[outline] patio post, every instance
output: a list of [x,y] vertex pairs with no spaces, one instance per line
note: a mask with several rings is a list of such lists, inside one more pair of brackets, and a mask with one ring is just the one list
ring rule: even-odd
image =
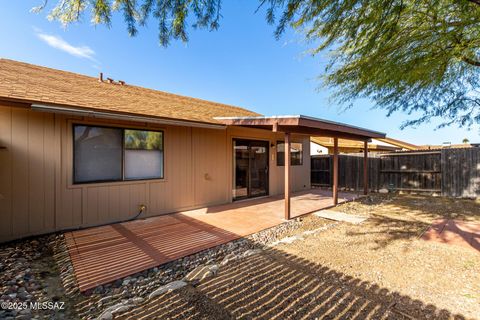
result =
[[291,210],[290,203],[290,155],[291,151],[290,144],[290,133],[286,132],[285,131],[284,157],[285,157],[284,161],[285,173],[284,185],[285,203],[285,219],[288,220],[290,219],[290,208]]
[[333,201],[334,205],[338,205],[338,138],[334,137],[334,144],[333,165]]
[[364,159],[363,164],[364,168],[363,173],[364,177],[364,195],[367,195],[368,193],[368,181],[369,177],[368,172],[368,141],[364,141]]

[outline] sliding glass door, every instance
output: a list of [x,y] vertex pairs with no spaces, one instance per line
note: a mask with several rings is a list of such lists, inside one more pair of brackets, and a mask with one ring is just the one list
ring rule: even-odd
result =
[[269,147],[269,141],[234,139],[233,142],[234,159],[233,170],[233,180],[234,184],[233,189],[233,194],[234,200],[268,195]]

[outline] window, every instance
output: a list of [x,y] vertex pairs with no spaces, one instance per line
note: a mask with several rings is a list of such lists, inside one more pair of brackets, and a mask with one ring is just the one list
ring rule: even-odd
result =
[[[292,142],[290,147],[291,156],[290,159],[291,165],[303,165],[303,147],[302,143],[298,143]],[[282,141],[277,141],[277,166],[284,166],[285,164],[285,143]]]
[[78,125],[74,125],[74,183],[99,182],[131,180],[163,178],[163,131],[151,131]]
[[163,145],[162,132],[131,130],[125,130],[125,179],[146,179],[159,178],[163,177]]
[[74,179],[75,183],[99,181],[113,181],[122,179],[122,130],[113,128],[108,128],[84,126],[74,126]]

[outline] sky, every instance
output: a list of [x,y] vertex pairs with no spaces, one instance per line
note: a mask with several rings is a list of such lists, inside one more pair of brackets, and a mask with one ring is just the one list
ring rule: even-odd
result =
[[[469,131],[455,126],[436,130],[439,121],[412,128],[400,129],[401,123],[409,117],[401,112],[386,118],[386,111],[372,108],[374,104],[367,100],[354,101],[353,107],[345,111],[330,98],[333,90],[321,87],[319,79],[327,60],[326,53],[311,57],[308,53],[309,45],[303,42],[301,35],[289,29],[279,41],[273,37],[274,26],[268,25],[262,12],[255,13],[258,1],[224,0],[219,30],[213,32],[189,29],[189,43],[173,42],[166,49],[158,44],[158,31],[154,20],[149,21],[146,27],[140,27],[137,37],[129,37],[120,13],[115,14],[110,28],[101,25],[93,26],[87,13],[81,21],[64,28],[59,22],[47,20],[47,10],[37,14],[29,12],[31,8],[40,4],[44,0],[28,0],[23,1],[3,1],[0,13],[0,57],[12,59],[97,77],[99,72],[103,72],[105,76],[132,84],[164,91],[243,107],[265,115],[284,115],[301,114],[355,125],[386,133],[390,137],[407,141],[414,144],[425,144],[460,143],[465,137],[471,142],[480,142],[479,127],[474,127]],[[57,1],[50,0],[50,7]]]

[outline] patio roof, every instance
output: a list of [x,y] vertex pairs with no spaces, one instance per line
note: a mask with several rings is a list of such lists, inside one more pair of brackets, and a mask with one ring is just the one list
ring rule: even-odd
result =
[[274,132],[284,132],[285,140],[284,164],[285,172],[284,184],[285,214],[285,219],[291,219],[291,213],[290,197],[291,191],[291,166],[290,162],[291,152],[291,133],[303,134],[311,136],[324,136],[334,138],[333,157],[333,201],[335,205],[338,203],[338,138],[363,141],[364,147],[364,194],[368,194],[368,142],[373,138],[385,138],[386,134],[364,128],[302,115],[286,115],[284,116],[259,116],[225,117],[216,117],[215,120],[227,126],[238,126],[270,130]]
[[316,136],[323,136],[365,141],[374,138],[385,138],[386,134],[368,129],[323,119],[300,115],[286,115],[284,116],[259,116],[237,117],[215,117],[216,120],[226,125],[235,126],[251,127],[256,128],[277,131],[281,132],[306,134]]

